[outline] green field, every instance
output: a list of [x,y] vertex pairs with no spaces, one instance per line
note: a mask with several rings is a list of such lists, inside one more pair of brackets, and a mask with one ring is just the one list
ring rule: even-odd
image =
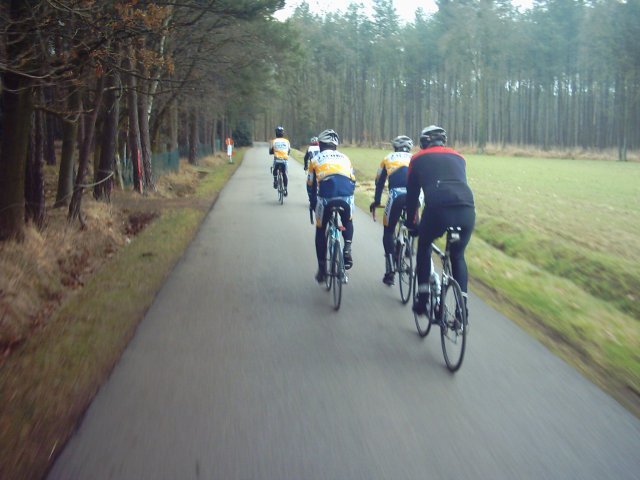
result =
[[[600,383],[605,385],[625,403],[640,395],[640,260],[640,164],[620,162],[466,155],[469,181],[475,193],[477,216],[476,230],[467,251],[471,287],[511,317],[520,321],[534,334]],[[373,200],[372,179],[386,151],[373,149],[343,148],[354,164],[359,184],[357,203],[363,209]],[[481,319],[474,319],[471,311],[471,319],[481,325]]]

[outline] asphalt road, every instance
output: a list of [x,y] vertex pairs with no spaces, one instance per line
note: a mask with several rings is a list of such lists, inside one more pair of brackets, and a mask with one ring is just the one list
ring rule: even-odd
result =
[[355,213],[354,264],[339,312],[333,311],[328,293],[315,284],[314,230],[309,223],[302,165],[291,161],[289,195],[281,207],[271,183],[266,145],[248,151],[243,163],[220,196],[194,240],[157,297],[108,382],[103,386],[79,427],[50,472],[48,479],[396,479],[640,479],[640,421],[510,321],[471,294],[471,328],[465,361],[459,372],[450,375],[444,364],[437,330],[423,340],[417,336],[410,307],[400,304],[398,289],[381,284],[383,270],[382,227],[361,210]]

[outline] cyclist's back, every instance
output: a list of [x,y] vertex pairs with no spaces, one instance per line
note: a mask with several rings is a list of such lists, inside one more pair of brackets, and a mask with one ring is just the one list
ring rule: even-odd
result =
[[382,193],[385,185],[388,181],[388,197],[383,220],[384,229],[383,238],[383,244],[385,255],[385,274],[382,282],[390,286],[394,284],[393,254],[394,250],[394,231],[406,202],[407,172],[411,157],[410,151],[413,146],[413,141],[407,136],[402,135],[395,138],[392,143],[394,151],[385,156],[381,163],[377,172],[375,183],[376,188],[373,202],[370,206],[370,211],[380,205]]
[[311,160],[308,170],[307,185],[310,207],[316,213],[316,236],[315,240],[318,265],[317,282],[323,282],[325,274],[325,257],[326,247],[324,235],[324,230],[329,219],[331,207],[336,206],[342,207],[340,213],[342,223],[344,227],[343,236],[345,242],[344,253],[345,269],[350,269],[353,264],[351,252],[351,244],[353,236],[353,226],[351,217],[354,207],[355,178],[350,160],[345,154],[336,150],[339,140],[337,133],[330,129],[322,132],[319,136],[320,153]]
[[288,178],[287,174],[288,166],[288,160],[290,152],[290,143],[288,139],[284,137],[284,128],[281,126],[277,126],[275,130],[276,137],[271,140],[269,152],[273,157],[272,174],[273,172],[273,188],[277,189],[277,173],[279,169],[282,173],[285,190],[284,195],[287,195]]
[[418,315],[425,312],[429,288],[428,283],[431,267],[431,243],[445,233],[447,227],[453,226],[460,227],[460,240],[451,246],[451,260],[453,276],[460,285],[466,304],[468,276],[464,252],[469,241],[475,224],[475,211],[473,194],[467,182],[466,173],[466,163],[461,154],[446,146],[446,131],[440,127],[428,126],[421,133],[420,140],[422,149],[413,156],[409,167],[407,185],[407,222],[415,222],[417,216],[418,200],[421,189],[424,193],[426,203],[418,229],[419,235],[417,258],[418,288],[418,300],[413,308]]
[[310,145],[309,145],[304,157],[304,170],[307,171],[310,160],[316,156],[320,153],[318,137],[312,137],[310,140]]

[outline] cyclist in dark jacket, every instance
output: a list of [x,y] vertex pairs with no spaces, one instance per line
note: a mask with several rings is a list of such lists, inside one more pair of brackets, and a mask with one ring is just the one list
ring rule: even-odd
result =
[[[421,150],[412,157],[408,170],[407,185],[407,210],[408,228],[415,234],[419,234],[417,258],[418,298],[412,309],[418,314],[426,313],[431,265],[432,242],[444,234],[449,226],[461,227],[460,240],[451,245],[452,274],[461,287],[465,304],[467,300],[468,276],[464,252],[469,241],[475,224],[475,210],[473,194],[467,182],[465,159],[456,151],[445,146],[447,138],[444,128],[433,125],[423,129],[420,135]],[[416,223],[420,189],[424,192],[425,205],[418,227]]]

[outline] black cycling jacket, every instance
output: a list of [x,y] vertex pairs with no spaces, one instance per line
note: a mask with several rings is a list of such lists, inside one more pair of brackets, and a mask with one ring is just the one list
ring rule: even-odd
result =
[[409,165],[407,180],[407,218],[416,220],[420,190],[424,190],[425,202],[425,208],[434,209],[442,207],[465,206],[474,206],[473,194],[467,183],[466,172],[466,163],[463,157],[453,149],[442,146],[435,146],[418,151],[412,158]]

